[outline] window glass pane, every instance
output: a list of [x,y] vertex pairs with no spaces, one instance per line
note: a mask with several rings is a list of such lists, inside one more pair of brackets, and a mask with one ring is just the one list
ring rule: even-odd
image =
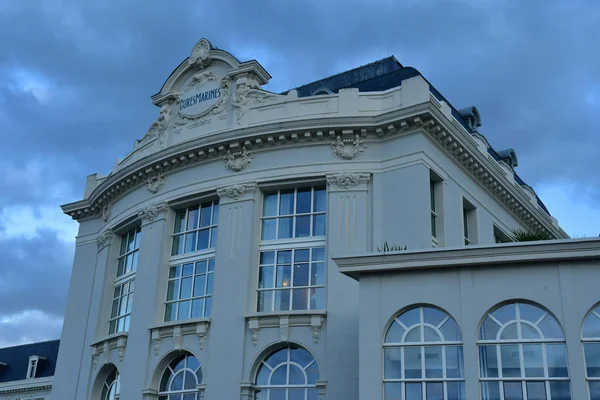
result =
[[296,214],[308,213],[312,212],[311,211],[311,188],[305,189],[298,189],[297,193],[297,197]]
[[214,271],[214,259],[209,259],[208,262],[208,272],[210,272]]
[[405,378],[408,379],[418,378],[422,378],[421,357],[421,347],[404,347],[404,364]]
[[318,367],[316,362],[313,362],[305,371],[307,375],[308,383],[310,384],[314,384],[316,380],[320,379],[319,378],[319,374]]
[[207,262],[205,259],[204,261],[200,261],[196,263],[195,268],[195,274],[202,274],[206,273]]
[[490,314],[495,317],[500,323],[504,324],[508,322],[516,319],[516,312],[515,303],[511,303],[513,304],[508,304],[497,309]]
[[268,267],[262,266],[264,267],[260,267],[259,280],[259,288],[272,288],[274,285],[274,267],[270,267],[269,265]]
[[541,331],[546,339],[563,339],[563,335],[562,330],[560,326],[556,320],[551,315],[547,315],[538,326]]
[[189,278],[183,278],[182,281],[180,293],[180,298],[187,298],[191,297],[192,278],[188,277]]
[[463,356],[463,351],[462,346],[446,346],[446,373],[448,378],[463,378],[464,363]]
[[482,400],[501,400],[499,388],[499,382],[482,382],[481,385],[482,396]]
[[571,400],[570,385],[569,381],[550,381],[550,396],[552,400]]
[[448,396],[447,399],[450,400],[465,400],[465,393],[464,382],[448,382],[447,385],[447,392]]
[[210,297],[206,297],[205,300],[205,309],[204,316],[206,317],[210,317],[211,311],[212,302],[212,298]]
[[190,390],[191,389],[195,389],[196,383],[195,375],[190,372],[191,371],[187,371],[185,372],[184,383],[184,389]]
[[541,337],[538,331],[533,327],[525,323],[520,323],[521,329],[522,339],[540,339]]
[[524,303],[519,303],[520,320],[530,321],[534,325],[546,312],[546,311],[536,306]]
[[207,275],[207,279],[206,292],[207,295],[211,295],[212,294],[213,286],[213,274],[211,273]]
[[293,298],[292,303],[292,309],[295,310],[304,310],[308,308],[308,289],[294,289],[292,294]]
[[401,360],[401,348],[384,348],[384,379],[401,379],[401,367],[402,369]]
[[198,232],[198,241],[197,250],[201,250],[209,248],[209,242],[210,230],[208,229],[203,229]]
[[183,373],[178,373],[171,382],[169,389],[172,391],[181,390],[183,389]]
[[268,378],[270,374],[270,369],[264,365],[261,365],[261,366],[257,375],[256,384],[259,385],[267,385],[268,383]]
[[[306,390],[306,389],[295,388],[291,388],[290,390],[289,388],[288,400],[305,400]],[[292,378],[290,374],[290,383]]]
[[315,261],[324,261],[325,257],[325,249],[323,248],[313,248],[312,251],[312,260]]
[[425,347],[425,378],[443,378],[443,366],[442,347]]
[[191,317],[194,318],[200,318],[204,316],[203,314],[204,310],[204,299],[202,298],[200,299],[196,299],[192,301],[192,312]]
[[403,324],[408,328],[412,327],[412,326],[420,323],[420,309],[418,308],[414,308],[412,309],[407,311],[400,315],[398,319]]
[[287,364],[285,364],[275,370],[272,375],[271,378],[270,384],[273,385],[286,385],[287,383]]
[[185,221],[186,209],[177,211],[175,219],[175,224],[174,233],[178,233],[181,232],[185,230]]
[[262,239],[265,240],[271,240],[276,239],[276,219],[268,219],[262,221]]
[[501,345],[502,373],[504,377],[520,377],[521,375],[520,365],[519,346],[517,345]]
[[165,314],[165,321],[172,321],[176,320],[176,307],[177,303],[168,303],[167,305],[166,303]]
[[287,400],[286,398],[286,394],[287,390],[285,389],[270,389],[269,392],[269,400]]
[[568,373],[566,357],[566,353],[565,344],[546,344],[546,351],[548,367],[548,375],[551,377],[568,377]]
[[179,280],[172,280],[168,282],[167,299],[168,301],[177,299],[178,297]]
[[275,309],[276,311],[283,310],[289,310],[290,308],[290,290],[277,290],[275,294]]
[[401,325],[394,320],[390,326],[387,332],[385,342],[388,343],[400,343],[405,330]]
[[460,330],[456,322],[451,317],[441,326],[440,330],[443,336],[443,340],[448,341],[461,341],[461,335]]
[[274,252],[270,251],[271,252],[261,252],[260,255],[260,264],[274,264]]
[[304,262],[308,262],[309,260],[309,253],[310,253],[309,249],[302,249],[300,250],[296,250],[294,253],[294,261],[297,263]]
[[188,210],[187,221],[186,230],[188,231],[193,230],[198,228],[199,209],[197,208],[189,208]]
[[111,318],[114,318],[118,316],[119,308],[119,299],[114,299],[112,305]]
[[298,364],[304,368],[314,360],[313,356],[306,350],[302,348],[298,347],[299,348],[290,348],[290,361]]
[[280,264],[290,264],[292,259],[292,252],[290,251],[279,251],[277,254],[277,263]]
[[288,217],[286,218],[279,218],[278,223],[279,221],[278,238],[281,239],[288,238],[292,238],[293,236],[293,219],[292,217]]
[[121,258],[118,260],[117,277],[123,275],[125,272],[125,258]]
[[324,236],[326,233],[326,216],[323,214],[319,215],[317,215],[313,216],[313,231],[312,235],[315,236]]
[[447,314],[437,309],[428,307],[424,307],[423,309],[424,323],[430,324],[436,327],[438,327],[443,320],[447,317]]
[[589,384],[589,390],[591,399],[589,400],[600,400],[600,381],[590,381]]
[[584,343],[585,360],[587,372],[587,377],[591,378],[592,377],[596,378],[600,378],[600,343]]
[[523,344],[523,351],[524,360],[525,376],[528,377],[543,377],[544,375],[543,361],[542,344]]
[[395,383],[384,383],[385,396],[385,400],[403,400],[402,393],[402,383],[398,383],[394,382]]
[[423,327],[419,326],[415,328],[414,328],[410,331],[408,333],[405,338],[405,342],[414,343],[418,343],[422,341],[421,338],[421,332],[422,328]]
[[583,336],[587,338],[600,338],[600,319],[594,314],[590,314],[586,320],[583,329]]
[[197,234],[198,233],[194,232],[193,233],[189,233],[185,235],[185,247],[184,252],[187,253],[195,251],[196,247]]
[[189,318],[190,308],[190,301],[180,301],[178,305],[178,315],[177,319],[180,320],[188,319]]
[[522,386],[521,382],[505,382],[503,383],[504,387],[504,399],[507,400],[521,400],[523,399],[522,394]]
[[192,264],[186,264],[182,266],[182,276],[187,277],[192,276],[194,271],[194,265]]
[[297,367],[293,365],[289,365],[289,384],[292,385],[301,385],[306,384],[304,373]]
[[500,339],[505,340],[514,340],[518,339],[517,324],[518,323],[514,323],[512,324],[507,326],[502,332],[500,336]]
[[218,202],[213,205],[213,212],[212,221],[212,225],[216,225],[218,224],[219,208]]
[[309,275],[309,264],[294,264],[294,271],[293,286],[308,286],[309,282],[308,283]]
[[280,196],[279,215],[289,215],[293,214],[294,210],[294,190],[284,190],[286,191],[281,191]]
[[325,289],[323,288],[313,288],[315,289],[310,289],[310,309],[314,309],[319,310],[325,309]]
[[277,214],[277,193],[273,193],[273,194],[266,195],[264,198],[263,207],[263,216],[276,216]]
[[127,235],[127,251],[131,251],[134,250],[135,238],[135,231],[130,231]]
[[193,296],[196,297],[204,295],[205,291],[205,275],[201,275],[199,276],[195,276],[194,281],[194,289]]
[[324,189],[315,189],[314,192],[314,212],[325,212],[326,210],[326,190]]
[[527,396],[527,400],[547,400],[546,393],[545,382],[527,382],[526,384]]
[[422,384],[420,383],[408,383],[404,386],[406,386],[406,400],[421,400],[422,398]]
[[211,225],[212,208],[212,204],[210,203],[202,206],[201,210],[200,219],[200,227],[206,227]]
[[496,340],[497,336],[500,326],[493,320],[490,317],[486,317],[480,329],[479,334],[479,340]]
[[424,341],[427,342],[436,342],[441,341],[441,339],[438,333],[433,329],[427,326],[423,326],[424,332]]
[[215,227],[210,229],[210,237],[211,235],[210,244],[210,248],[216,248],[217,244],[218,230],[219,229]]
[[324,285],[324,263],[318,262],[320,263],[313,263],[311,267],[312,269],[311,281],[311,285]]
[[181,254],[183,253],[184,245],[184,237],[183,235],[173,236],[172,256],[173,255]]
[[131,272],[133,269],[133,254],[130,254],[126,256],[126,269],[125,273]]
[[272,311],[273,307],[273,291],[260,291],[258,294],[258,298],[257,311],[261,312]]
[[429,400],[444,400],[443,387],[443,383],[433,382],[434,383],[430,382],[426,384],[426,399]]
[[291,266],[289,265],[278,265],[277,268],[277,272],[276,287],[288,287],[290,286],[291,276]]
[[296,218],[296,226],[295,237],[309,237],[310,235],[310,223],[311,217],[309,216],[300,216]]

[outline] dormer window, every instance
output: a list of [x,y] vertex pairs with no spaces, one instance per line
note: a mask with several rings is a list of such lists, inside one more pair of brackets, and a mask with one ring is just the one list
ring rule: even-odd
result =
[[44,357],[36,356],[38,355],[34,355],[29,357],[28,369],[27,372],[26,379],[31,379],[36,378],[37,368],[39,364],[39,361],[45,359]]

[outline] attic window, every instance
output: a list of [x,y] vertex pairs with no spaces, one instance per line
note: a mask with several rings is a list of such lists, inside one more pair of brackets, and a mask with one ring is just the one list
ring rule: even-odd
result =
[[322,87],[314,91],[312,95],[327,95],[332,94],[332,91],[327,88],[323,87]]
[[38,355],[34,355],[29,357],[29,361],[26,379],[32,379],[36,377],[37,370],[38,364],[39,366],[39,361],[45,359],[44,357],[36,356]]

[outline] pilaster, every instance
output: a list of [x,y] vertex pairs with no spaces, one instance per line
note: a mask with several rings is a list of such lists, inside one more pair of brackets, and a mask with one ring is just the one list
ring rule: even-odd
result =
[[139,388],[146,388],[147,372],[147,367],[150,363],[150,333],[149,328],[157,322],[160,305],[160,300],[158,294],[158,285],[164,281],[161,274],[166,272],[166,259],[170,243],[168,234],[167,219],[169,208],[165,202],[142,209],[137,213],[141,221],[141,233],[138,264],[135,279],[135,286],[131,317],[130,329],[128,336],[127,345],[123,357],[118,366],[121,376],[121,397],[125,399],[142,399],[143,395]]
[[256,201],[259,195],[258,187],[253,183],[234,185],[216,190],[219,197],[219,216],[213,290],[213,302],[211,314],[215,316],[211,321],[211,337],[216,337],[220,339],[208,342],[206,348],[210,368],[206,368],[205,380],[206,384],[206,398],[236,399],[240,397],[240,386],[244,357],[245,320],[242,316],[246,314],[251,306],[254,292],[250,289],[256,284],[254,272],[258,261],[258,236]]

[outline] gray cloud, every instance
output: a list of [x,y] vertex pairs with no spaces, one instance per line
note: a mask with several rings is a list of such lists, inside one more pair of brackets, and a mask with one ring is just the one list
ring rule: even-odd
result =
[[[181,1],[149,4],[141,0],[80,2],[75,1],[29,2],[0,1],[0,76],[0,215],[15,206],[54,206],[79,199],[86,173],[109,173],[117,158],[127,154],[136,138],[141,138],[158,112],[149,100],[200,37],[207,37],[216,45],[243,59],[257,58],[274,77],[267,89],[280,91],[393,54],[405,65],[415,66],[457,107],[475,104],[480,110],[484,124],[481,130],[497,149],[514,147],[521,161],[518,172],[531,185],[562,180],[591,195],[590,207],[600,207],[600,189],[593,184],[600,179],[595,157],[600,143],[596,130],[600,125],[600,54],[595,50],[600,39],[600,4],[595,0],[579,0],[567,2],[487,0],[329,1],[283,2],[279,0],[213,2]],[[0,298],[0,318],[31,309],[59,317],[64,307],[71,258],[55,250],[67,245],[52,232],[44,230],[34,238],[3,238],[0,219],[0,286],[7,285],[11,294],[28,293],[18,302],[8,302],[9,297]],[[24,338],[26,325],[12,325]],[[0,330],[0,343],[7,334]]]

